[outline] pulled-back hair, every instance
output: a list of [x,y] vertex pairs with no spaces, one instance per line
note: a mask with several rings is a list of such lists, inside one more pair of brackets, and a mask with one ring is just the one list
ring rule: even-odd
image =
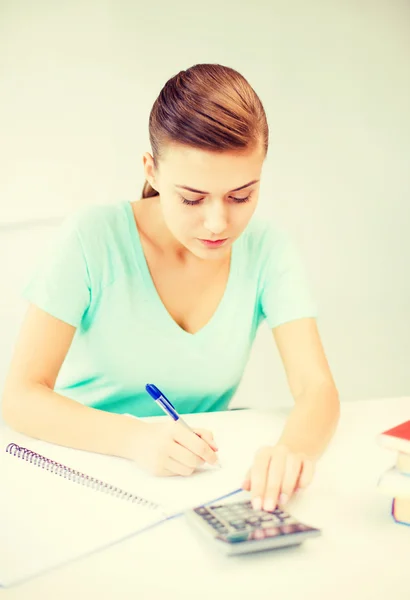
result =
[[[154,103],[149,116],[149,137],[152,149],[155,169],[161,157],[161,150],[170,142],[208,151],[219,152],[252,149],[262,143],[266,157],[268,148],[269,132],[265,111],[257,94],[244,77],[234,69],[217,64],[197,64],[179,73],[167,81]],[[142,193],[143,198],[155,196],[159,193],[146,180]]]

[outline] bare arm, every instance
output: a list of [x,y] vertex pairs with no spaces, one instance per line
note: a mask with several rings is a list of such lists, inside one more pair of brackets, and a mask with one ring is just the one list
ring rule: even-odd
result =
[[33,305],[30,305],[20,331],[5,384],[2,402],[2,413],[4,421],[12,428],[32,437],[69,447],[127,458],[131,458],[133,441],[144,425],[142,421],[124,416],[110,413],[87,407],[54,391],[56,379],[72,342],[75,332],[74,327],[52,316]]
[[295,404],[288,418],[278,442],[273,446],[262,447],[256,455],[252,468],[248,471],[243,484],[244,489],[251,490],[253,506],[258,509],[262,506],[267,510],[272,510],[277,504],[284,505],[297,488],[304,488],[310,483],[314,472],[314,465],[326,448],[335,431],[339,418],[340,409],[338,393],[328,365],[315,320],[311,318],[303,318],[280,325],[272,330],[285,370],[288,382]]
[[290,390],[295,401],[295,405],[289,417],[279,442],[289,447],[295,452],[303,452],[312,457],[317,458],[323,453],[335,431],[339,418],[340,410],[339,397],[325,354],[315,320],[311,317],[284,324],[273,330],[273,334],[285,369]]

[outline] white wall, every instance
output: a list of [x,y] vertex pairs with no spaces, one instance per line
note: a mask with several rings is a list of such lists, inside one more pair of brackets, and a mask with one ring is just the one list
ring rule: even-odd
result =
[[[148,148],[148,118],[151,107],[165,81],[180,70],[200,62],[218,62],[235,68],[244,74],[260,96],[267,112],[271,134],[269,155],[264,169],[259,212],[290,227],[304,254],[320,306],[319,327],[342,399],[410,394],[410,282],[408,273],[410,208],[410,6],[406,1],[256,0],[241,7],[240,3],[138,2],[53,3],[40,0],[35,3],[5,0],[0,5],[0,132],[0,265],[1,271],[0,318],[0,385],[24,308],[17,292],[56,225],[41,223],[41,219],[64,216],[85,203],[112,202],[139,197],[143,181],[141,156]],[[270,332],[265,329],[259,335],[243,383],[241,397],[255,405],[272,403],[285,404],[291,401],[282,369]]]

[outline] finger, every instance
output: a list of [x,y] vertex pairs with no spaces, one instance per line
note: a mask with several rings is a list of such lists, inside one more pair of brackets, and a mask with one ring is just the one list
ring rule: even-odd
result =
[[179,462],[170,456],[169,456],[165,462],[165,468],[170,471],[175,475],[178,475],[186,477],[192,475],[194,469],[183,464]]
[[164,468],[163,473],[161,475],[165,477],[170,477],[175,476],[175,473],[171,472],[173,471],[168,471],[170,470]]
[[217,461],[217,456],[208,443],[187,427],[177,422],[174,431],[174,440],[210,464],[215,464]]
[[158,472],[154,473],[156,476],[161,477],[171,477],[176,475],[175,473],[165,468],[163,468]]
[[242,483],[242,489],[246,491],[250,491],[251,483],[251,479],[250,470],[249,468],[246,474]]
[[169,447],[168,452],[168,456],[174,459],[180,463],[190,468],[194,469],[204,464],[204,460],[199,457],[186,448],[175,441],[172,441]]
[[270,454],[267,449],[263,448],[257,452],[252,466],[250,475],[251,477],[250,488],[252,505],[255,510],[260,510],[262,506],[266,482],[270,460]]
[[286,465],[282,480],[282,484],[280,492],[279,501],[279,505],[285,505],[291,497],[294,492],[295,491],[300,474],[303,468],[303,461],[301,455],[293,454],[288,454],[286,462]]
[[303,461],[303,465],[297,486],[298,488],[303,489],[307,487],[311,482],[313,478],[314,472],[314,462],[308,458]]
[[287,457],[287,452],[283,449],[277,448],[271,456],[268,473],[267,474],[266,489],[264,497],[262,498],[264,511],[273,511],[277,506],[282,482],[286,467]]
[[164,466],[157,465],[151,470],[153,471],[147,471],[158,477],[170,477],[175,475],[176,474],[172,472],[165,468]]
[[208,430],[202,429],[196,429],[196,427],[193,431],[202,439],[207,442],[214,451],[218,451],[218,448],[214,440],[214,437],[212,432]]

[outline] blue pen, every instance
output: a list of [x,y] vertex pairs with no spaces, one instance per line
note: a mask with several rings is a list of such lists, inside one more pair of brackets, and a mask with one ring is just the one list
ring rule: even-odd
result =
[[[166,396],[153,384],[147,384],[145,387],[147,392],[166,414],[170,416],[173,420],[179,422],[190,430],[197,435],[182,418],[178,413],[175,408]],[[218,466],[221,466],[218,459]]]

